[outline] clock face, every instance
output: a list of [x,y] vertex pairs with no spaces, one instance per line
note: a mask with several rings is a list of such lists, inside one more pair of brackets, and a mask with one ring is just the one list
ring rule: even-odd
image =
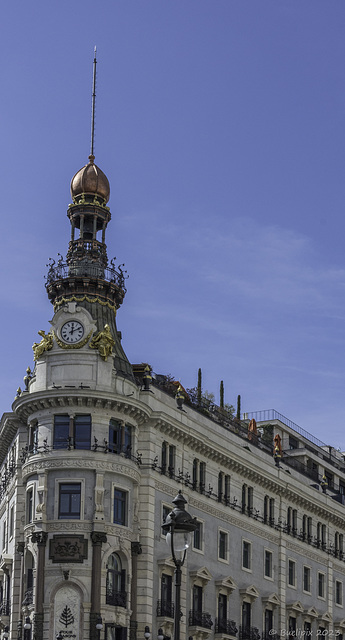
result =
[[61,329],[61,336],[63,340],[67,343],[72,344],[79,342],[83,338],[84,332],[84,328],[80,321],[72,320],[65,323],[64,324]]

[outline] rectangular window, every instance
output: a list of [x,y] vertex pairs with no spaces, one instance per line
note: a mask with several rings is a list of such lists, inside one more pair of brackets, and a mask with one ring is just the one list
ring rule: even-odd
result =
[[199,473],[199,487],[200,493],[204,493],[205,492],[206,480],[206,463],[204,462],[200,462]]
[[318,597],[323,598],[325,598],[325,574],[320,572],[318,572]]
[[335,585],[335,601],[337,605],[342,606],[343,602],[343,583],[341,582],[342,581],[336,580]]
[[113,522],[120,525],[127,526],[127,492],[117,488],[114,488],[114,509]]
[[161,582],[161,595],[160,612],[157,612],[158,615],[163,616],[172,617],[174,616],[173,609],[172,596],[172,592],[173,580],[171,575],[162,573]]
[[201,619],[203,600],[203,591],[201,586],[195,585],[193,587],[193,613],[195,617],[194,624],[198,624],[197,619],[198,619],[198,615],[196,614],[200,614],[199,624],[201,623]]
[[14,506],[11,506],[9,518],[9,538],[10,540],[13,536],[14,532]]
[[73,418],[68,415],[54,415],[54,430],[53,449],[85,449],[89,450],[91,447],[91,415],[88,414],[84,415],[78,415]]
[[228,542],[228,535],[227,533],[223,531],[219,531],[219,538],[218,555],[219,559],[226,560],[227,560]]
[[74,419],[74,449],[90,449],[91,443],[91,415],[77,415]]
[[229,475],[225,475],[224,480],[224,501],[226,505],[228,505],[230,501],[230,477]]
[[203,526],[201,522],[197,522],[197,524],[196,528],[194,532],[193,543],[193,548],[198,550],[202,550],[202,540]]
[[226,625],[227,615],[227,596],[224,594],[219,594],[218,597],[218,632],[225,632],[226,634],[227,629]]
[[[171,507],[169,507],[165,505],[163,505],[162,508],[162,523],[164,524],[168,515],[171,511]],[[161,528],[162,535],[166,536],[167,535],[167,531],[165,531],[162,529]]]
[[290,450],[297,449],[299,444],[297,439],[292,436],[289,436],[289,448]]
[[81,483],[59,483],[59,510],[58,515],[59,519],[80,519],[81,495]]
[[125,454],[125,456],[130,457],[132,449],[132,430],[133,430],[131,426],[117,421],[111,418],[109,425],[109,451],[116,454]]
[[251,569],[251,543],[247,541],[242,541],[242,568],[249,570]]
[[69,446],[70,439],[69,441],[70,416],[66,415],[54,415],[54,434],[53,449],[67,449]]
[[274,498],[270,498],[269,503],[269,523],[272,527],[274,525],[275,515],[275,503]]
[[311,571],[309,567],[304,566],[303,569],[303,591],[310,593],[311,589]]
[[289,559],[288,564],[288,585],[291,586],[295,587],[296,585],[296,565],[295,561]]
[[264,559],[264,574],[266,578],[272,578],[273,576],[273,555],[271,551],[265,550]]
[[33,520],[33,509],[34,505],[33,500],[33,488],[31,488],[27,491],[26,500],[26,522],[27,524],[32,522]]
[[7,525],[7,521],[5,520],[3,524],[3,530],[2,543],[2,547],[4,551],[6,548],[6,539]]
[[38,423],[35,423],[35,424],[31,426],[29,433],[29,450],[32,454],[37,453],[38,449]]

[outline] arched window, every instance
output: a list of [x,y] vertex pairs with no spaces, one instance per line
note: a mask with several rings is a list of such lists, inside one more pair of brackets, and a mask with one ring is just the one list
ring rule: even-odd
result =
[[127,594],[125,590],[126,574],[125,570],[122,567],[122,563],[120,558],[117,553],[113,553],[108,557],[107,569],[106,592],[106,604],[115,606],[126,607]]

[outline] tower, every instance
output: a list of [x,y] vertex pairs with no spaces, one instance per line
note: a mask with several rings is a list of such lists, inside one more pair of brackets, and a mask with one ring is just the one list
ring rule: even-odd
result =
[[[46,284],[48,296],[54,307],[55,314],[66,305],[74,309],[76,305],[89,313],[93,317],[98,333],[104,331],[104,327],[108,327],[109,335],[109,347],[112,339],[115,358],[115,366],[119,374],[131,379],[133,375],[131,367],[121,345],[121,337],[116,327],[116,313],[125,296],[125,275],[121,266],[115,269],[114,260],[108,262],[107,249],[105,242],[106,229],[111,217],[110,209],[107,205],[110,193],[109,181],[102,171],[94,162],[94,156],[90,154],[89,163],[76,173],[71,182],[71,193],[73,202],[69,205],[67,214],[71,224],[71,236],[65,263],[61,255],[58,262],[50,261]],[[55,337],[60,347],[78,349],[85,345],[91,330],[91,325],[86,326],[74,317],[66,323],[58,323]],[[60,314],[64,319],[68,317]]]

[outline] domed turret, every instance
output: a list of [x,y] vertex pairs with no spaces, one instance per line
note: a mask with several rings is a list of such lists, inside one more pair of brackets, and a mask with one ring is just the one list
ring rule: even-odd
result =
[[72,199],[82,194],[87,194],[98,195],[107,202],[108,202],[110,195],[110,187],[108,179],[101,169],[94,164],[94,157],[91,153],[89,157],[89,163],[79,170],[72,179],[71,184],[71,191]]

